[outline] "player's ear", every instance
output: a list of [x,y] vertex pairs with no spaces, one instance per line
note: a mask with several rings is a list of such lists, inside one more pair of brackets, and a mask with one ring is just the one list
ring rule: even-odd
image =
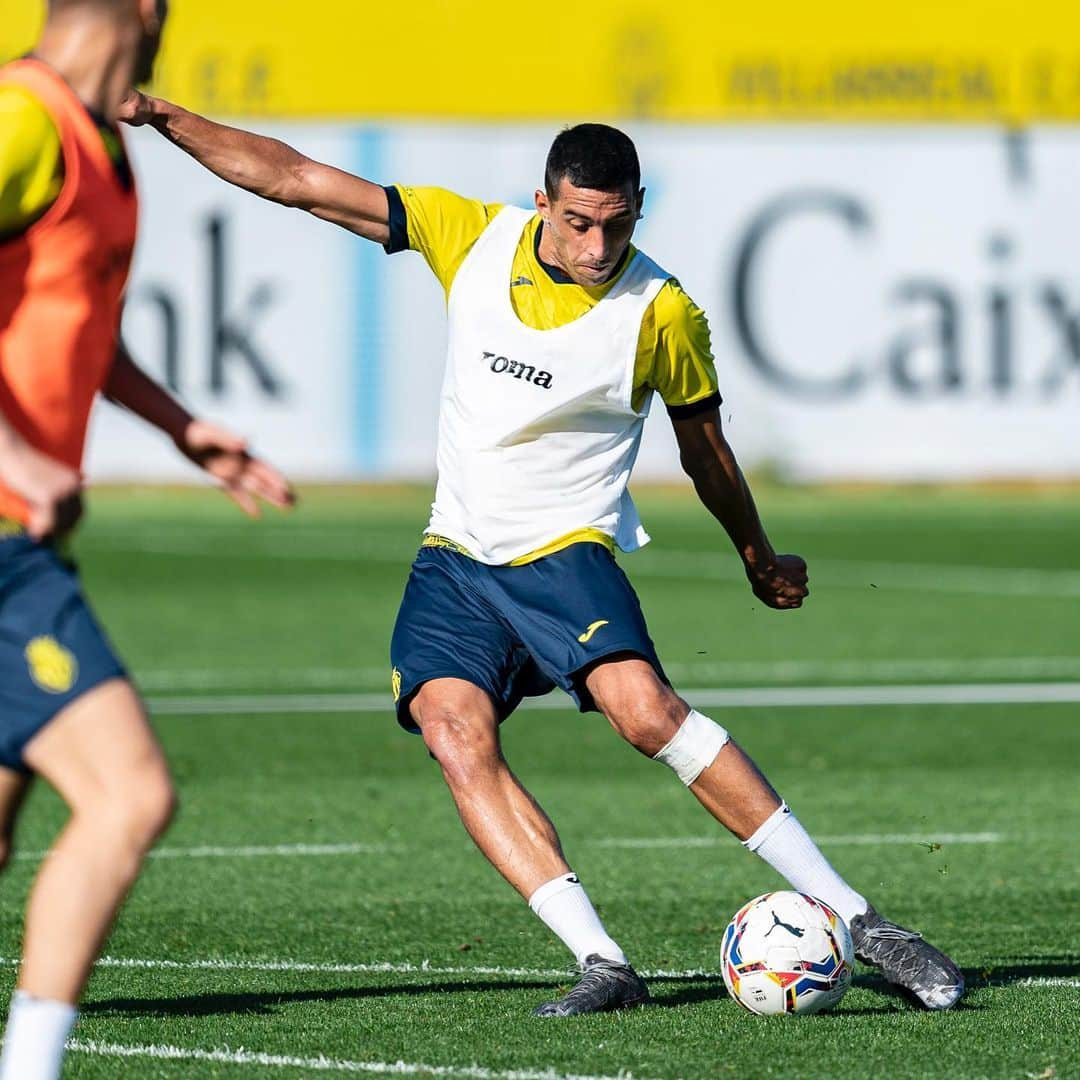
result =
[[646,191],[646,187],[643,187],[638,190],[636,197],[636,217],[640,220],[643,216],[643,208]]
[[549,197],[544,189],[536,189],[534,196],[535,206],[537,211],[546,223],[550,219],[551,205]]

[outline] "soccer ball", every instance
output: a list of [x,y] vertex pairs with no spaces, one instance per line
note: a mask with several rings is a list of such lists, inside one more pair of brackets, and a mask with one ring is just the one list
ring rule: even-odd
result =
[[731,996],[749,1011],[761,1015],[818,1012],[833,1006],[841,999],[850,984],[854,962],[852,938],[843,920],[821,900],[788,890],[766,893],[748,902],[737,912],[724,933],[721,955],[723,980]]

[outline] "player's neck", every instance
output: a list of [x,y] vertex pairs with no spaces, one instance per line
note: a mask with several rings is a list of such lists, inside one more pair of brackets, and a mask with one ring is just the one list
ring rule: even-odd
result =
[[84,15],[77,19],[52,20],[46,27],[33,53],[59,74],[88,109],[111,120],[132,83],[136,47],[126,40],[123,30],[110,21]]
[[539,237],[536,249],[537,258],[544,264],[557,270],[573,281],[573,277],[568,268],[564,266],[558,256],[554,242],[548,230],[540,226],[539,231]]

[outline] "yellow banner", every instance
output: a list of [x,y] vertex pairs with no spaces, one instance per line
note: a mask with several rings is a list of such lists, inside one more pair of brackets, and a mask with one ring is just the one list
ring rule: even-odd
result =
[[[1025,123],[1043,120],[1080,120],[1080,5],[1044,0],[918,1],[872,5],[862,0],[774,0],[768,5],[701,0],[665,5],[652,0],[591,0],[587,10],[548,9],[483,0],[417,0],[408,6],[335,0],[305,6],[292,0],[175,0],[158,79],[158,91],[196,110],[217,114],[312,118],[400,118],[534,120],[640,118],[682,121],[949,121]],[[0,57],[29,48],[42,18],[44,0],[0,0]]]

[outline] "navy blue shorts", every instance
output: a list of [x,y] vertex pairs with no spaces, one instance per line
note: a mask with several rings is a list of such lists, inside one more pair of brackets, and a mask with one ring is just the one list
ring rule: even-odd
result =
[[0,765],[24,772],[23,751],[27,743],[65,706],[107,679],[127,676],[82,594],[76,570],[51,547],[18,535],[0,538]]
[[447,547],[423,547],[413,564],[390,644],[398,722],[412,733],[418,729],[409,712],[410,700],[425,681],[445,677],[461,678],[483,689],[495,703],[502,720],[527,696],[544,695],[557,686],[567,692],[584,712],[597,708],[582,681],[582,673],[599,659],[621,652],[641,655],[666,681],[634,589],[608,549],[599,543],[582,542],[522,566],[489,566]]

